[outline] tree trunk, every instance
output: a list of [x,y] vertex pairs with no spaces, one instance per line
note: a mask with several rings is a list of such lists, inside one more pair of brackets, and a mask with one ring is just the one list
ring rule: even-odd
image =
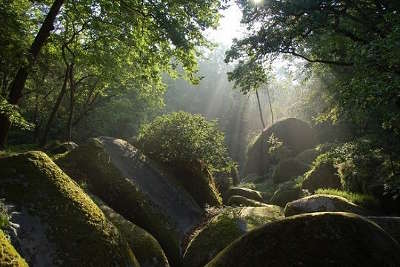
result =
[[68,117],[67,128],[66,141],[72,141],[73,114],[74,112],[74,101],[75,85],[73,70],[73,63],[70,68],[69,76],[70,90],[69,116]]
[[266,90],[268,98],[268,101],[271,114],[271,124],[274,124],[274,115],[272,107],[271,98],[270,99],[269,89],[267,85]]
[[[16,75],[13,81],[10,85],[9,92],[8,101],[10,104],[17,105],[22,97],[22,92],[24,88],[28,75],[28,71],[31,66],[35,64],[38,55],[42,47],[45,43],[50,35],[50,33],[54,28],[54,22],[57,15],[61,7],[65,0],[55,0],[52,5],[49,12],[46,17],[28,52],[29,58],[30,63],[26,65],[21,66]],[[8,117],[4,114],[0,114],[0,150],[5,148],[8,132],[11,126],[11,122]]]
[[65,73],[65,75],[62,87],[60,92],[54,105],[46,125],[41,142],[40,141],[40,146],[44,147],[47,143],[48,134],[50,130],[51,126],[51,125],[58,110],[60,106],[64,96],[65,95],[68,82],[68,80],[70,73],[70,67],[71,66],[67,65]]
[[254,91],[256,92],[256,94],[258,105],[260,118],[263,128],[262,130],[264,130],[266,126],[265,125],[265,124],[262,112],[260,101],[259,97],[258,90]]

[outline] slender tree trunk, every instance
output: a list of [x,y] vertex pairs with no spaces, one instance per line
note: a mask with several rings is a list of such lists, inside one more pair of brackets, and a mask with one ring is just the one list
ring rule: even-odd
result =
[[51,126],[51,125],[60,106],[66,92],[66,90],[68,82],[69,77],[70,67],[71,66],[67,65],[64,78],[63,84],[60,92],[54,105],[50,115],[46,124],[43,136],[40,142],[40,146],[45,146],[47,143],[48,134],[50,130]]
[[67,129],[66,140],[68,141],[72,141],[72,134],[73,120],[74,106],[74,102],[75,84],[73,72],[73,65],[72,63],[69,74],[70,91],[69,116],[68,115]]
[[[64,2],[64,0],[55,0],[52,5],[49,12],[46,17],[28,52],[29,58],[30,63],[26,65],[21,66],[18,71],[14,79],[10,85],[9,92],[8,101],[10,104],[17,105],[22,97],[23,96],[22,92],[24,88],[28,75],[30,67],[34,65],[36,61],[38,55],[42,47],[45,43],[50,35],[50,33],[54,28],[54,22],[57,15],[60,9]],[[6,143],[9,130],[11,126],[11,122],[8,117],[4,114],[0,114],[0,150],[5,148]]]
[[258,105],[260,118],[262,125],[263,129],[261,130],[264,130],[266,126],[265,125],[265,124],[262,112],[260,101],[259,97],[258,90],[254,91],[256,92],[256,94]]
[[271,124],[274,124],[274,114],[273,112],[271,100],[268,86],[267,85],[266,90],[268,98],[268,100],[271,116]]

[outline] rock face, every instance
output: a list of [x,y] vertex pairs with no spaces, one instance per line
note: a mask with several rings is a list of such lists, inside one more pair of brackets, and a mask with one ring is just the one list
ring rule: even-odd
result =
[[30,152],[0,159],[0,196],[7,205],[10,215],[10,228],[8,232],[11,238],[12,244],[31,266],[138,266],[134,255],[126,242],[115,227],[108,221],[102,212],[74,181],[69,178],[47,155],[41,152]]
[[390,217],[372,216],[368,216],[367,218],[377,224],[395,239],[400,245],[400,217]]
[[197,232],[189,244],[184,255],[184,267],[202,267],[208,262],[219,252],[237,238],[256,227],[269,222],[277,220],[282,218],[282,213],[280,207],[269,206],[271,207],[243,208],[228,208],[224,210],[218,215],[212,219],[209,223]]
[[106,216],[108,220],[112,222],[118,229],[123,236],[128,242],[128,243],[135,255],[141,267],[169,267],[169,263],[165,254],[157,240],[150,234],[146,231],[127,220],[99,200],[95,200],[95,201]]
[[289,202],[299,199],[305,196],[305,194],[302,189],[298,187],[294,187],[288,188],[282,187],[275,191],[269,202],[274,205],[277,205],[283,207]]
[[286,217],[305,213],[322,212],[349,212],[361,215],[366,215],[369,213],[359,206],[350,202],[344,198],[338,196],[326,195],[320,194],[322,195],[314,195],[296,200],[292,202],[287,203],[284,212]]
[[306,165],[310,166],[313,162],[319,155],[322,152],[317,151],[317,149],[313,148],[305,150],[299,154],[294,158],[298,161]]
[[151,233],[160,243],[167,255],[171,265],[179,265],[181,253],[181,243],[187,232],[199,222],[202,214],[202,210],[184,188],[173,182],[173,178],[161,170],[152,162],[126,141],[107,137],[93,138],[60,160],[59,164],[75,179],[84,181],[87,185],[89,190],[122,216]]
[[240,196],[253,200],[260,202],[262,202],[264,201],[262,196],[260,192],[258,191],[246,188],[236,187],[231,187],[227,193],[227,196],[228,200],[231,196]]
[[206,266],[211,267],[219,266],[223,267],[228,266],[243,267],[248,266],[257,267],[270,266],[274,267],[313,266],[350,266],[354,267],[377,266],[400,266],[400,245],[377,225],[359,216],[349,213],[314,213],[312,214],[300,215],[269,223],[248,233],[235,241],[221,252]]
[[227,202],[227,205],[232,206],[240,206],[255,207],[259,207],[268,206],[267,204],[257,201],[241,196],[234,195],[229,198]]
[[198,160],[193,161],[181,162],[177,164],[173,171],[178,181],[190,194],[196,201],[199,206],[203,207],[207,205],[212,206],[219,206],[222,204],[222,200],[217,189],[215,184],[214,179],[207,167],[202,161]]
[[263,132],[249,149],[248,154],[248,159],[246,163],[244,173],[245,175],[253,173],[262,176],[267,172],[271,164],[271,158],[268,153],[269,146],[268,139],[272,134],[283,142],[284,146],[291,152],[292,156],[294,156],[307,149],[314,147],[317,143],[314,131],[306,122],[293,118],[289,118],[284,120],[277,122]]
[[71,142],[57,143],[56,143],[49,145],[48,150],[53,154],[60,154],[64,153],[68,151],[71,151],[77,148],[78,146],[75,142],[69,141]]
[[292,158],[281,161],[278,165],[277,165],[273,173],[273,174],[272,178],[274,183],[278,184],[292,179],[302,175],[307,171],[308,167],[304,164],[293,158]]
[[18,253],[15,249],[9,242],[3,232],[3,231],[0,230],[0,266],[19,267],[28,267],[28,265],[25,261]]
[[336,168],[330,163],[326,162],[316,166],[307,173],[304,180],[302,184],[302,188],[309,190],[311,193],[320,188],[326,188],[341,189],[341,183],[340,178],[337,174]]

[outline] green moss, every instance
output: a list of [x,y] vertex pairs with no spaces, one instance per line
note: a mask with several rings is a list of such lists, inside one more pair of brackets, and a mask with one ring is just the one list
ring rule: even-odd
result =
[[29,152],[14,156],[0,159],[0,170],[1,196],[21,209],[25,209],[33,216],[39,217],[46,226],[46,235],[51,243],[56,244],[57,258],[62,259],[54,265],[69,266],[110,266],[115,265],[126,266],[133,265],[134,257],[129,247],[122,239],[115,227],[107,221],[103,213],[83,191],[43,152]]
[[199,267],[203,266],[208,262],[219,252],[235,240],[247,232],[261,225],[283,218],[282,211],[279,207],[273,206],[266,207],[225,208],[220,214],[213,218],[210,222],[197,232],[189,244],[184,255],[184,267]]
[[176,165],[172,170],[176,177],[177,182],[181,184],[189,193],[195,200],[200,207],[211,206],[220,206],[222,203],[222,199],[217,189],[215,184],[214,179],[206,164],[199,160],[194,160],[190,161],[182,161],[175,163]]
[[0,230],[0,266],[9,267],[28,267],[28,265],[25,261],[18,253],[15,249],[10,243],[7,239],[3,232],[3,231]]
[[142,267],[150,266],[153,267],[169,267],[169,264],[165,254],[157,240],[153,236],[143,229],[127,220],[113,210],[96,197],[92,197],[106,216],[119,230],[127,241],[129,245],[133,250],[138,261]]
[[301,266],[352,266],[356,267],[373,266],[400,266],[400,246],[385,232],[375,224],[359,216],[348,213],[314,213],[310,214],[295,216],[266,224],[251,231],[245,235],[237,239],[222,251],[210,262],[205,266],[210,267],[228,266],[243,267],[251,266],[256,267],[267,266],[278,267]]
[[380,206],[379,201],[376,199],[371,195],[362,194],[349,192],[335,189],[319,189],[314,193],[317,194],[322,194],[338,196],[342,197],[355,204],[370,210],[378,210]]
[[175,225],[171,225],[171,220],[149,201],[149,197],[145,195],[134,183],[124,177],[116,167],[112,164],[109,156],[105,151],[103,146],[99,140],[95,138],[89,140],[87,144],[82,145],[77,149],[65,154],[65,156],[58,159],[57,162],[68,174],[76,180],[86,184],[90,192],[97,196],[117,212],[129,220],[142,227],[154,235],[161,244],[169,258],[170,262],[178,264],[180,261],[180,235]]

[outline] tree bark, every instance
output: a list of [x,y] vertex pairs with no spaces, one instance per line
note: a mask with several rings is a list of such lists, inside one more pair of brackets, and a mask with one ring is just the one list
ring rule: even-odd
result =
[[264,130],[266,126],[265,125],[265,124],[262,112],[260,101],[259,97],[258,90],[254,91],[256,92],[256,96],[258,104],[260,118],[263,128],[262,130]]
[[274,124],[274,115],[272,107],[271,98],[270,99],[269,89],[267,85],[266,90],[268,98],[268,101],[271,114],[271,124]]
[[[24,88],[29,72],[30,67],[32,67],[35,63],[38,55],[42,47],[45,43],[50,35],[50,33],[54,28],[54,22],[59,11],[65,0],[55,0],[52,5],[43,23],[30,48],[28,52],[30,63],[26,65],[21,66],[18,71],[14,79],[10,85],[9,92],[8,101],[10,104],[17,105],[22,97],[23,96],[22,92]],[[6,143],[9,130],[11,126],[11,122],[8,117],[4,114],[0,114],[0,150],[5,148]]]
[[73,121],[74,105],[74,101],[75,89],[76,85],[74,79],[73,68],[73,64],[71,64],[69,74],[70,94],[69,113],[67,127],[66,141],[72,141],[72,133]]
[[60,92],[54,105],[48,120],[44,131],[43,136],[40,142],[40,146],[44,147],[47,143],[48,134],[50,130],[51,125],[58,110],[65,95],[69,77],[70,67],[71,66],[67,65],[64,78],[63,84]]

